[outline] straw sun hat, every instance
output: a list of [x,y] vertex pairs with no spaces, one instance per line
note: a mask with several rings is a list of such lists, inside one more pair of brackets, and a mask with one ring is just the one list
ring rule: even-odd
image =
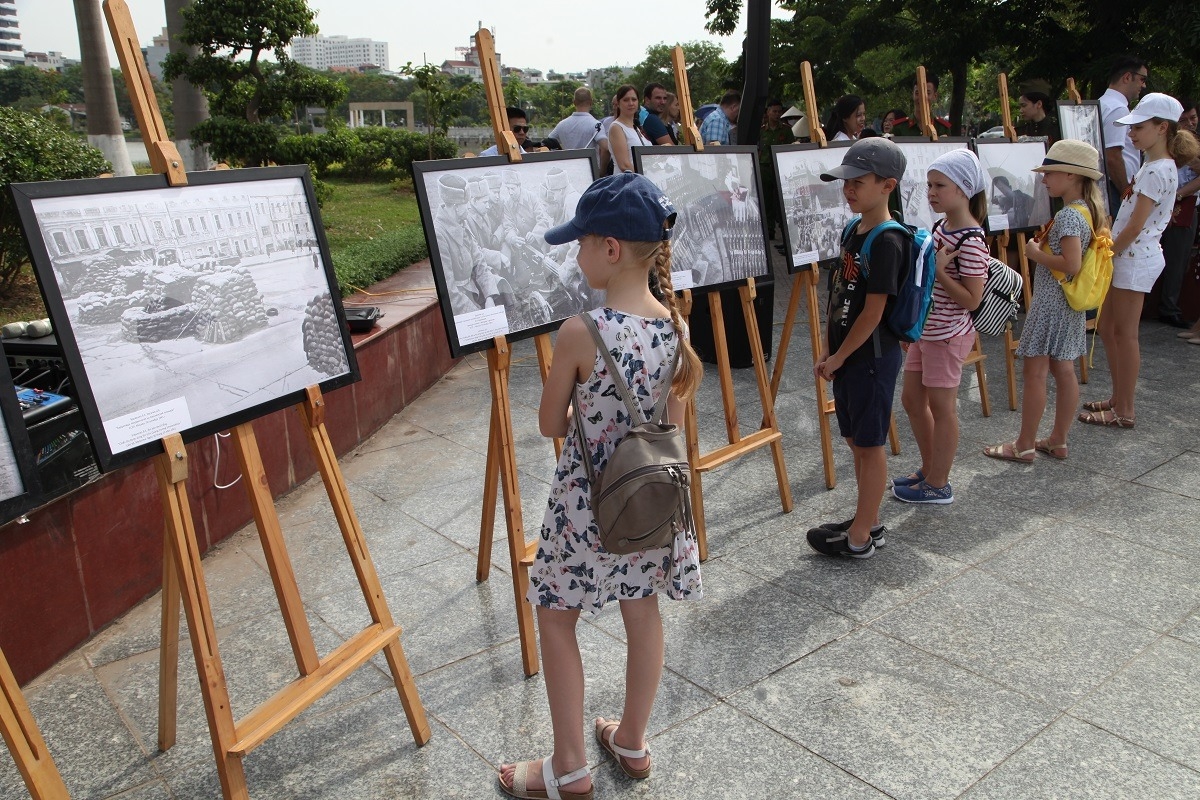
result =
[[1085,176],[1097,181],[1103,177],[1098,167],[1100,157],[1098,152],[1091,144],[1077,140],[1065,139],[1054,143],[1046,154],[1042,165],[1034,168],[1034,172],[1063,172]]

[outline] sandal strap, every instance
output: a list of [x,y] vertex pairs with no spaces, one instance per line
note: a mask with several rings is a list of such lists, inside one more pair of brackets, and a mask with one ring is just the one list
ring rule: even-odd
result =
[[645,747],[635,750],[628,749],[620,746],[615,743],[615,734],[619,727],[619,725],[614,724],[609,727],[605,738],[613,751],[619,755],[629,759],[640,759],[645,757],[647,753]]
[[554,777],[552,763],[553,753],[543,760],[542,772],[547,794],[549,800],[561,800],[561,795],[558,790],[559,786],[577,781],[582,779],[590,774],[590,769],[586,763],[581,767],[569,773],[558,777]]

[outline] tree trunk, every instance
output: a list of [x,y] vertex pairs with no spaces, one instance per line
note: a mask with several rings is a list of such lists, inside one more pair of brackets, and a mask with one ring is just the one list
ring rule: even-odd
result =
[[953,86],[949,114],[952,135],[957,136],[963,135],[963,113],[964,113],[968,65],[967,61],[963,60],[953,65],[951,70]]
[[73,0],[80,44],[83,79],[84,98],[87,109],[87,127],[89,143],[101,151],[113,167],[114,175],[123,176],[135,174],[126,146],[118,111],[112,73],[107,52],[106,28],[103,24],[99,0]]
[[[205,170],[211,168],[211,160],[206,148],[201,144],[192,142],[192,131],[195,126],[209,118],[207,100],[202,91],[185,78],[181,77],[172,82],[174,121],[174,141],[187,171]],[[169,50],[172,54],[185,53],[193,57],[199,51],[178,41],[183,28],[182,9],[191,5],[191,0],[165,0],[166,20],[169,37]]]

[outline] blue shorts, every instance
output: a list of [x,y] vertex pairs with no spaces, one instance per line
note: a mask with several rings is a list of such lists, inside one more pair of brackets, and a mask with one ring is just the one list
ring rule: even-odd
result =
[[895,386],[903,361],[903,353],[900,347],[895,346],[884,351],[880,358],[863,358],[843,365],[834,376],[832,387],[840,435],[851,440],[856,447],[877,447],[886,444],[891,418]]

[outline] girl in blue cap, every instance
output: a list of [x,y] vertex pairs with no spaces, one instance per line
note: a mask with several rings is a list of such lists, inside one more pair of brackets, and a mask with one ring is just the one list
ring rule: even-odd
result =
[[[681,424],[686,401],[697,392],[703,367],[686,338],[672,288],[670,229],[676,214],[669,200],[649,179],[631,172],[597,180],[581,197],[573,220],[547,231],[544,239],[553,246],[579,239],[578,263],[591,287],[606,292],[606,305],[589,312],[622,374],[611,376],[583,319],[570,318],[560,328],[539,411],[540,432],[547,437],[567,437],[557,466],[527,596],[537,611],[539,639],[554,736],[554,752],[541,761],[502,765],[499,780],[504,792],[518,798],[591,800],[593,792],[584,739],[584,671],[575,629],[582,610],[598,613],[608,601],[619,601],[627,639],[626,692],[620,720],[595,719],[594,736],[629,778],[648,778],[652,764],[644,737],[662,672],[665,645],[657,594],[679,600],[701,597],[698,547],[693,529],[678,530],[673,545],[619,556],[603,549],[590,506],[591,492],[582,458],[591,458],[597,475],[632,424],[612,381],[623,380],[648,414],[663,393],[669,391],[668,420]],[[573,396],[578,402],[587,441],[580,442],[571,409]],[[673,377],[666,379],[677,349],[679,356]]]

